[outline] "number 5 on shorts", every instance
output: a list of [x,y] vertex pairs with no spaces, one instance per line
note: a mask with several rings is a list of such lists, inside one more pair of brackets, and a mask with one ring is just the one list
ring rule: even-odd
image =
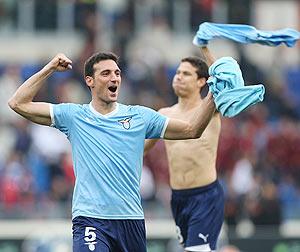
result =
[[84,240],[87,242],[94,242],[96,239],[96,233],[94,231],[97,229],[93,227],[86,227],[85,230],[85,236]]

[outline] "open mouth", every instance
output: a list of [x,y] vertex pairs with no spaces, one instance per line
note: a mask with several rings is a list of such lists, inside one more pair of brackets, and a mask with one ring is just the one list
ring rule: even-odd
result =
[[117,86],[112,86],[108,87],[109,91],[113,92],[114,94],[116,92],[117,88]]

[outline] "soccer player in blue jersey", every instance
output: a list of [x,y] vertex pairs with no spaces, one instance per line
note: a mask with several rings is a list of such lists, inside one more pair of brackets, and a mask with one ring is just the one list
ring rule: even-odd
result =
[[72,61],[63,54],[58,54],[38,72],[32,76],[21,85],[9,101],[9,106],[15,111],[32,122],[57,128],[66,135],[71,144],[74,170],[76,178],[73,197],[72,210],[73,232],[73,251],[78,252],[142,252],[146,251],[146,240],[144,218],[139,190],[144,148],[144,140],[149,138],[182,139],[199,138],[216,110],[211,93],[207,96],[196,110],[192,120],[169,119],[149,108],[141,106],[130,106],[117,103],[121,82],[121,71],[118,65],[118,58],[112,53],[96,53],[85,62],[85,83],[90,88],[92,98],[90,103],[81,105],[72,103],[52,104],[41,102],[33,102],[33,99],[41,88],[45,80],[56,71],[65,71],[72,68]]
[[[221,127],[220,113],[216,112],[212,117],[208,125],[200,138],[188,140],[174,141],[164,141],[166,149],[168,160],[170,179],[170,185],[172,189],[171,207],[176,226],[176,230],[179,241],[183,246],[186,252],[190,251],[199,252],[207,252],[216,251],[217,240],[219,235],[224,218],[224,194],[222,188],[217,179],[216,162],[218,143]],[[198,57],[188,57],[181,60],[174,77],[172,85],[175,93],[178,97],[178,102],[170,107],[160,109],[159,112],[170,118],[175,118],[183,120],[191,120],[199,106],[206,105],[200,94],[201,90],[206,86],[206,81],[209,76],[208,71],[208,65],[211,65],[215,60],[207,47],[203,47],[201,50],[207,62]],[[147,139],[145,145],[145,154],[155,143],[157,139]]]

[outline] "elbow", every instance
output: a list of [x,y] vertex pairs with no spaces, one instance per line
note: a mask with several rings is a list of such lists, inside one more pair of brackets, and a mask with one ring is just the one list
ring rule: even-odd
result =
[[12,110],[16,111],[18,106],[18,104],[15,99],[11,98],[8,100],[8,105]]
[[204,130],[205,129],[200,128],[200,129],[192,131],[191,134],[191,139],[196,139],[201,137]]
[[197,132],[193,134],[191,138],[194,139],[200,138],[202,135],[202,131],[201,133]]
[[190,130],[186,135],[187,137],[187,139],[196,139],[201,137],[203,131]]
[[21,107],[19,103],[18,103],[16,99],[12,98],[11,97],[8,101],[8,106],[13,110],[16,112],[20,111],[20,107]]

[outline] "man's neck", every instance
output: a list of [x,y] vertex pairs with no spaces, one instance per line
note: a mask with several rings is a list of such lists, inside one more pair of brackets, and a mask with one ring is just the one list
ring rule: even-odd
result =
[[110,113],[116,109],[117,103],[118,102],[112,102],[108,103],[101,101],[92,100],[91,103],[92,107],[99,113],[103,115]]
[[178,105],[180,109],[185,110],[189,110],[194,108],[200,104],[202,100],[200,93],[199,95],[195,95],[188,97],[178,97]]

